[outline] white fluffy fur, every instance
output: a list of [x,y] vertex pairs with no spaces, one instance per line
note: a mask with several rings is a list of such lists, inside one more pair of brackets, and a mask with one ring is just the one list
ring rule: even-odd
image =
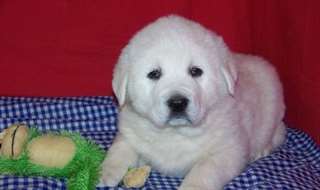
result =
[[[109,186],[114,186],[118,184],[130,166],[135,166],[141,164],[151,164],[154,169],[168,175],[179,176],[186,176],[179,190],[189,189],[202,190],[222,189],[225,184],[240,173],[246,164],[268,154],[274,148],[280,145],[284,138],[285,128],[282,122],[285,108],[283,101],[282,88],[275,69],[266,61],[258,57],[233,53],[227,47],[219,36],[196,23],[178,16],[167,16],[159,19],[147,26],[136,34],[122,52],[114,72],[113,88],[121,106],[119,117],[119,132],[103,164],[103,172],[102,181]],[[177,93],[182,94],[190,100],[187,111],[191,124],[182,121],[172,125],[168,124],[169,110],[166,102],[169,97]],[[162,76],[159,80],[154,81],[147,78],[147,74],[155,68],[161,68]],[[189,66],[199,66],[203,71],[203,75],[197,78],[191,77],[188,72]]]

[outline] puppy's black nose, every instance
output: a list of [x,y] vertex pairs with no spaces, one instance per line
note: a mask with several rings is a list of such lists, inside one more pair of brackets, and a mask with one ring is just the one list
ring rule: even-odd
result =
[[175,95],[171,97],[170,97],[167,102],[168,107],[169,107],[171,112],[174,113],[180,113],[185,112],[186,109],[188,105],[189,101],[187,98],[181,95]]

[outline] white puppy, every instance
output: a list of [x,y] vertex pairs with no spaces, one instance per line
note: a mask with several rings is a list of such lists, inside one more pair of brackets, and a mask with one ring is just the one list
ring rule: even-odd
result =
[[281,144],[285,135],[285,128],[282,121],[285,109],[282,93],[282,88],[275,70],[268,62],[258,57],[232,53],[219,36],[196,23],[178,16],[169,16],[158,19],[137,33],[123,50],[114,71],[113,88],[121,107],[119,115],[119,132],[103,164],[103,173],[102,180],[106,185],[114,186],[119,183],[129,167],[141,164],[149,164],[156,170],[164,174],[174,176],[186,176],[179,190],[205,190],[222,189],[224,185],[241,172],[248,163],[268,154],[273,149]]

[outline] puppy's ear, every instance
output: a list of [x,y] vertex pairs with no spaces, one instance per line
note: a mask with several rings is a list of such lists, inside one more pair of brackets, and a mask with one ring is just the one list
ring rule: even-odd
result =
[[226,84],[227,88],[228,91],[230,95],[234,95],[235,89],[235,85],[237,78],[237,72],[236,68],[234,64],[234,59],[232,54],[233,54],[229,49],[221,37],[217,37],[217,42],[218,46],[217,51],[218,53],[221,57],[222,65],[220,68],[221,73]]
[[123,106],[126,100],[128,77],[128,67],[129,65],[127,61],[128,60],[127,58],[128,56],[126,52],[124,51],[123,51],[114,69],[113,75],[112,86],[114,92],[116,97],[117,97],[118,101],[120,107]]
[[237,78],[237,74],[235,66],[232,60],[228,60],[221,68],[221,72],[227,86],[228,91],[230,95],[234,95],[235,89],[235,85]]

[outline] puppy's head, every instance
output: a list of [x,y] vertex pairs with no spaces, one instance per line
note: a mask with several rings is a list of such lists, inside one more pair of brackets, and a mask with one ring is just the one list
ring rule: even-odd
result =
[[208,112],[214,108],[214,104],[223,96],[234,93],[234,84],[236,76],[235,70],[230,60],[230,54],[228,49],[222,39],[214,33],[208,30],[196,23],[178,16],[163,17],[150,24],[137,33],[130,41],[128,45],[123,49],[114,71],[114,76],[112,84],[116,96],[121,106],[125,104],[131,106],[137,113],[153,122],[157,127],[184,126],[198,126],[205,118]]

